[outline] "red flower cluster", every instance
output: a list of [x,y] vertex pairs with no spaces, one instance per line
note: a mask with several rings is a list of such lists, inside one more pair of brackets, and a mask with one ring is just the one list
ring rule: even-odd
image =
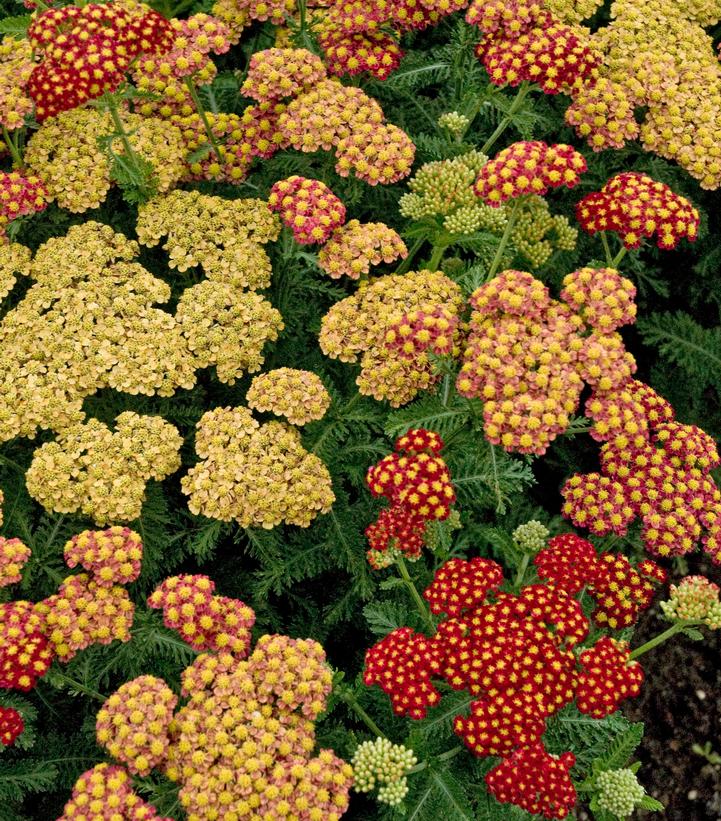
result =
[[28,92],[36,104],[36,118],[40,121],[76,107],[119,87],[131,62],[141,53],[163,53],[173,46],[173,33],[169,22],[158,13],[140,5],[135,13],[117,4],[90,3],[82,7],[70,6],[48,9],[38,16],[29,27],[28,36],[35,49],[43,53],[43,61],[33,70],[28,83]]
[[[640,667],[630,663],[626,647],[603,639],[577,659],[573,649],[588,636],[589,623],[579,603],[559,585],[528,585],[517,594],[498,592],[503,581],[502,568],[492,560],[476,558],[469,561],[454,559],[443,565],[424,594],[433,612],[449,614],[430,639],[406,627],[395,629],[367,652],[364,680],[367,685],[378,684],[390,698],[395,714],[421,718],[441,699],[433,679],[443,680],[455,690],[465,690],[473,696],[470,714],[455,716],[454,731],[476,756],[499,756],[506,759],[488,774],[488,787],[499,800],[512,802],[532,812],[563,819],[576,799],[567,774],[573,757],[554,758],[545,751],[541,741],[548,719],[576,698],[578,709],[591,715],[609,715],[623,699],[638,694]],[[628,580],[615,576],[616,566],[607,568],[585,541],[569,536],[554,540],[555,560],[546,552],[540,564],[577,591],[582,581],[572,567],[577,556],[600,585],[606,570],[609,590],[616,584],[625,589]],[[650,566],[643,573],[656,573]]]
[[269,208],[273,211],[279,213],[284,224],[291,229],[295,240],[301,244],[325,243],[336,229],[345,224],[346,210],[341,200],[321,181],[294,175],[286,179],[278,181],[272,186],[268,199]]
[[700,219],[698,210],[685,198],[675,193],[666,185],[638,172],[623,172],[612,177],[599,192],[594,192],[581,199],[576,208],[576,216],[582,228],[592,235],[600,231],[611,231],[618,234],[627,249],[638,248],[644,238],[656,237],[658,247],[667,250],[675,248],[683,237],[693,242],[697,236]]
[[331,28],[326,31],[321,30],[319,34],[319,43],[324,52],[329,73],[339,76],[348,75],[353,76],[366,71],[380,81],[385,80],[400,64],[403,54],[394,37],[384,32],[378,31],[355,33],[348,35],[335,29]]
[[600,53],[592,49],[579,30],[565,24],[535,0],[515,2],[474,0],[467,13],[466,20],[482,29],[485,35],[476,48],[476,53],[488,72],[491,82],[501,86],[508,85],[515,86],[524,80],[538,84],[545,94],[569,93],[573,90],[582,88],[588,78],[594,76],[603,59]]
[[421,355],[428,352],[438,356],[457,352],[458,331],[460,323],[459,315],[440,305],[419,309],[403,315],[400,319],[389,326],[385,340],[386,345],[404,359],[415,361]]
[[601,449],[601,473],[572,475],[562,490],[565,501],[562,511],[576,526],[587,527],[593,534],[624,533],[632,520],[639,516],[643,523],[642,537],[650,553],[664,557],[685,554],[693,550],[699,539],[714,562],[721,563],[721,494],[709,472],[721,463],[713,439],[696,426],[667,421],[672,415],[671,407],[648,387],[630,379],[616,390],[596,392],[589,401],[586,414],[595,419],[594,435],[597,440],[607,440]]
[[418,559],[422,545],[422,535],[427,521],[442,520],[449,516],[455,496],[449,469],[440,455],[444,443],[437,433],[423,429],[412,429],[396,441],[394,452],[369,469],[366,479],[369,488],[374,496],[385,496],[392,504],[388,512],[381,512],[379,519],[365,531],[371,546],[368,558],[373,567],[385,567],[393,561],[397,550],[411,559]]
[[240,600],[214,595],[215,584],[209,577],[201,575],[178,575],[164,580],[148,599],[148,604],[151,608],[162,609],[164,626],[179,632],[184,641],[198,651],[207,650],[230,653],[239,658],[245,658],[250,647],[251,635],[250,631],[255,621],[255,612]]
[[564,187],[572,188],[580,182],[580,174],[587,170],[587,164],[583,156],[570,146],[563,144],[548,145],[540,141],[524,141],[514,143],[501,151],[481,168],[473,188],[475,194],[490,206],[497,207],[508,199],[530,194],[544,196],[550,188]]
[[50,197],[40,178],[34,175],[25,176],[17,172],[0,172],[0,241],[4,235],[5,226],[14,219],[42,211],[47,207]]
[[643,670],[637,662],[629,660],[630,652],[626,643],[617,641],[605,635],[590,648],[580,654],[579,663],[583,670],[579,676],[576,694],[576,703],[581,712],[599,719],[615,713],[623,699],[639,695],[644,678]]
[[635,570],[627,558],[621,554],[602,553],[597,555],[592,544],[574,534],[563,534],[550,539],[547,547],[541,550],[533,560],[540,578],[547,580],[552,586],[565,590],[570,596],[577,593],[586,586],[590,596],[595,599],[597,607],[593,615],[596,623],[617,630],[634,624],[641,612],[649,607],[654,594],[654,584],[666,582],[666,572],[650,560],[642,561]]
[[565,818],[576,802],[577,795],[569,773],[575,762],[575,756],[570,751],[558,757],[549,754],[540,742],[531,746],[518,749],[508,758],[488,773],[486,783],[491,794],[501,803],[511,803],[534,815],[542,815],[546,818]]
[[54,654],[47,639],[42,631],[43,623],[31,602],[18,600],[0,605],[0,687],[28,691],[34,688],[38,679],[45,675],[50,667]]
[[17,738],[21,735],[24,729],[24,723],[21,715],[15,709],[7,707],[0,706],[0,743],[5,746],[9,746],[13,744]]

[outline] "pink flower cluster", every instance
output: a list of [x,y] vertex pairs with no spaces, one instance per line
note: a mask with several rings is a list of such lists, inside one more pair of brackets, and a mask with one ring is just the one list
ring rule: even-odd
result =
[[87,571],[94,574],[94,580],[99,586],[110,587],[116,584],[127,584],[136,580],[140,574],[143,546],[139,535],[128,527],[115,526],[102,530],[87,530],[72,537],[65,546],[64,553],[66,564],[71,568],[81,565]]
[[26,563],[30,557],[31,551],[20,539],[0,537],[0,587],[4,587],[12,584],[18,583],[22,578],[21,573],[22,568]]
[[386,334],[386,345],[401,357],[410,360],[415,360],[424,354],[431,353],[437,356],[459,353],[459,330],[460,320],[458,315],[444,306],[428,306],[424,309],[418,309],[405,314],[397,321],[391,324]]
[[250,60],[246,77],[241,89],[241,93],[258,101],[279,100],[298,95],[308,88],[323,80],[327,76],[325,67],[319,57],[306,49],[286,48],[271,48],[254,53]]
[[319,265],[330,277],[337,279],[344,275],[356,280],[370,272],[370,268],[383,262],[390,263],[406,257],[408,252],[405,244],[398,233],[383,223],[360,223],[356,218],[336,230],[320,251],[319,256]]
[[15,171],[10,172],[0,172],[0,242],[5,236],[5,229],[8,223],[19,217],[25,216],[43,211],[46,207],[51,198],[40,178],[34,175],[26,176]]
[[324,244],[336,230],[345,223],[346,210],[340,199],[321,181],[294,175],[286,179],[278,181],[272,186],[268,199],[269,208],[273,211],[279,213],[284,224],[291,229],[295,240],[301,244]]

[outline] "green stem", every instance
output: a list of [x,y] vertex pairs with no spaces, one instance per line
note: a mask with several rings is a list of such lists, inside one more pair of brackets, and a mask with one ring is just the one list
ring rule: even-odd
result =
[[16,144],[12,138],[7,128],[4,126],[2,127],[4,140],[13,160],[13,166],[17,168],[22,166],[23,162],[23,159]]
[[605,231],[601,231],[600,234],[605,254],[607,265],[612,268],[613,259],[607,235]]
[[515,578],[514,585],[514,590],[519,591],[523,583],[530,559],[530,554],[524,553],[522,560]]
[[446,245],[440,244],[433,246],[431,258],[428,263],[428,269],[431,271],[437,271],[442,258],[448,246]]
[[508,112],[501,121],[495,130],[480,149],[480,153],[487,155],[489,151],[506,130],[511,123],[514,116],[520,108],[523,102],[533,86],[527,81],[523,81],[520,86],[516,96]]
[[394,274],[402,274],[409,270],[412,262],[415,256],[425,241],[425,237],[420,237],[415,242],[396,270]]
[[628,249],[624,246],[613,259],[610,264],[610,267],[617,268],[620,263],[627,253]]
[[353,693],[349,690],[343,690],[339,697],[352,709],[375,736],[383,738],[388,738],[385,734],[358,702]]
[[[461,753],[467,748],[459,745],[444,753],[434,757],[432,760],[436,762],[444,762],[449,760]],[[420,772],[429,767],[431,761],[425,760],[416,765],[409,770],[407,774],[412,774]]]
[[684,620],[675,623],[666,630],[632,651],[629,658],[632,660],[637,658],[666,641],[690,626],[702,624],[702,620]]
[[52,678],[55,681],[61,684],[66,684],[70,687],[74,688],[88,696],[103,703],[107,700],[107,697],[96,691],[87,687],[79,682],[71,678],[64,673],[59,671],[54,671]]
[[517,216],[519,206],[520,198],[514,200],[507,222],[505,229],[493,260],[486,276],[486,281],[490,281],[495,275],[500,265],[507,245],[510,239]]
[[112,95],[106,94],[103,99],[107,109],[111,116],[116,132],[117,136],[122,142],[125,150],[127,162],[133,166],[133,170],[140,176],[142,176],[141,168],[137,161],[137,155],[131,144],[123,123],[115,100]]
[[432,617],[427,605],[419,593],[409,574],[406,564],[400,555],[396,561],[400,575],[416,605],[417,609],[428,629],[430,634],[434,633],[436,628]]
[[184,82],[193,101],[194,105],[203,125],[208,140],[218,160],[223,162],[223,152],[213,133],[204,107],[192,78],[188,76],[184,78]]

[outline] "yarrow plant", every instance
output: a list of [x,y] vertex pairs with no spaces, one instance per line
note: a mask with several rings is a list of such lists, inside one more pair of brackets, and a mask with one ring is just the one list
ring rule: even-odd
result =
[[[23,0],[0,27],[0,508],[0,816],[57,821],[337,821],[341,818],[488,821],[573,817],[582,810],[603,821],[664,809],[649,793],[664,794],[669,817],[696,817],[705,785],[648,709],[660,698],[689,733],[721,731],[706,655],[691,644],[720,629],[721,493],[717,486],[721,344],[715,315],[721,302],[713,237],[721,182],[721,68],[715,43],[721,12],[708,0],[241,0],[74,3]],[[648,719],[647,768],[633,759],[645,728],[630,715]],[[661,654],[675,640],[672,692]]]

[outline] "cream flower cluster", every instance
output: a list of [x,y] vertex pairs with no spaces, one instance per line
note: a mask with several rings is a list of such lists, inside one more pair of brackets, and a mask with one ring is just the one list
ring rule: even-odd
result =
[[280,422],[271,422],[261,425],[253,419],[249,409],[241,407],[215,409],[204,414],[197,425],[196,450],[202,461],[195,465],[182,480],[182,489],[189,497],[188,505],[191,512],[224,521],[235,520],[242,527],[258,526],[270,529],[283,522],[306,528],[317,515],[328,511],[335,499],[328,470],[320,459],[303,448],[298,430]]
[[100,524],[116,521],[129,521],[140,517],[147,482],[151,479],[160,481],[177,470],[181,462],[179,452],[183,440],[175,427],[159,417],[141,416],[128,410],[116,418],[114,431],[95,418],[68,428],[58,434],[57,441],[46,443],[36,450],[26,476],[27,492],[47,510],[65,513],[81,513]]
[[276,415],[285,417],[292,425],[303,425],[323,417],[331,404],[331,398],[319,377],[313,372],[284,367],[266,372],[254,378],[246,395],[246,401],[249,407],[262,412],[269,411]]
[[407,403],[421,391],[428,389],[437,379],[425,354],[411,361],[398,357],[386,344],[387,330],[409,313],[430,306],[445,307],[452,315],[459,312],[463,302],[460,288],[441,272],[425,271],[391,275],[362,282],[356,293],[331,307],[322,320],[319,342],[324,353],[332,358],[354,363],[360,359],[361,371],[356,383],[361,394],[388,401],[395,407]]

